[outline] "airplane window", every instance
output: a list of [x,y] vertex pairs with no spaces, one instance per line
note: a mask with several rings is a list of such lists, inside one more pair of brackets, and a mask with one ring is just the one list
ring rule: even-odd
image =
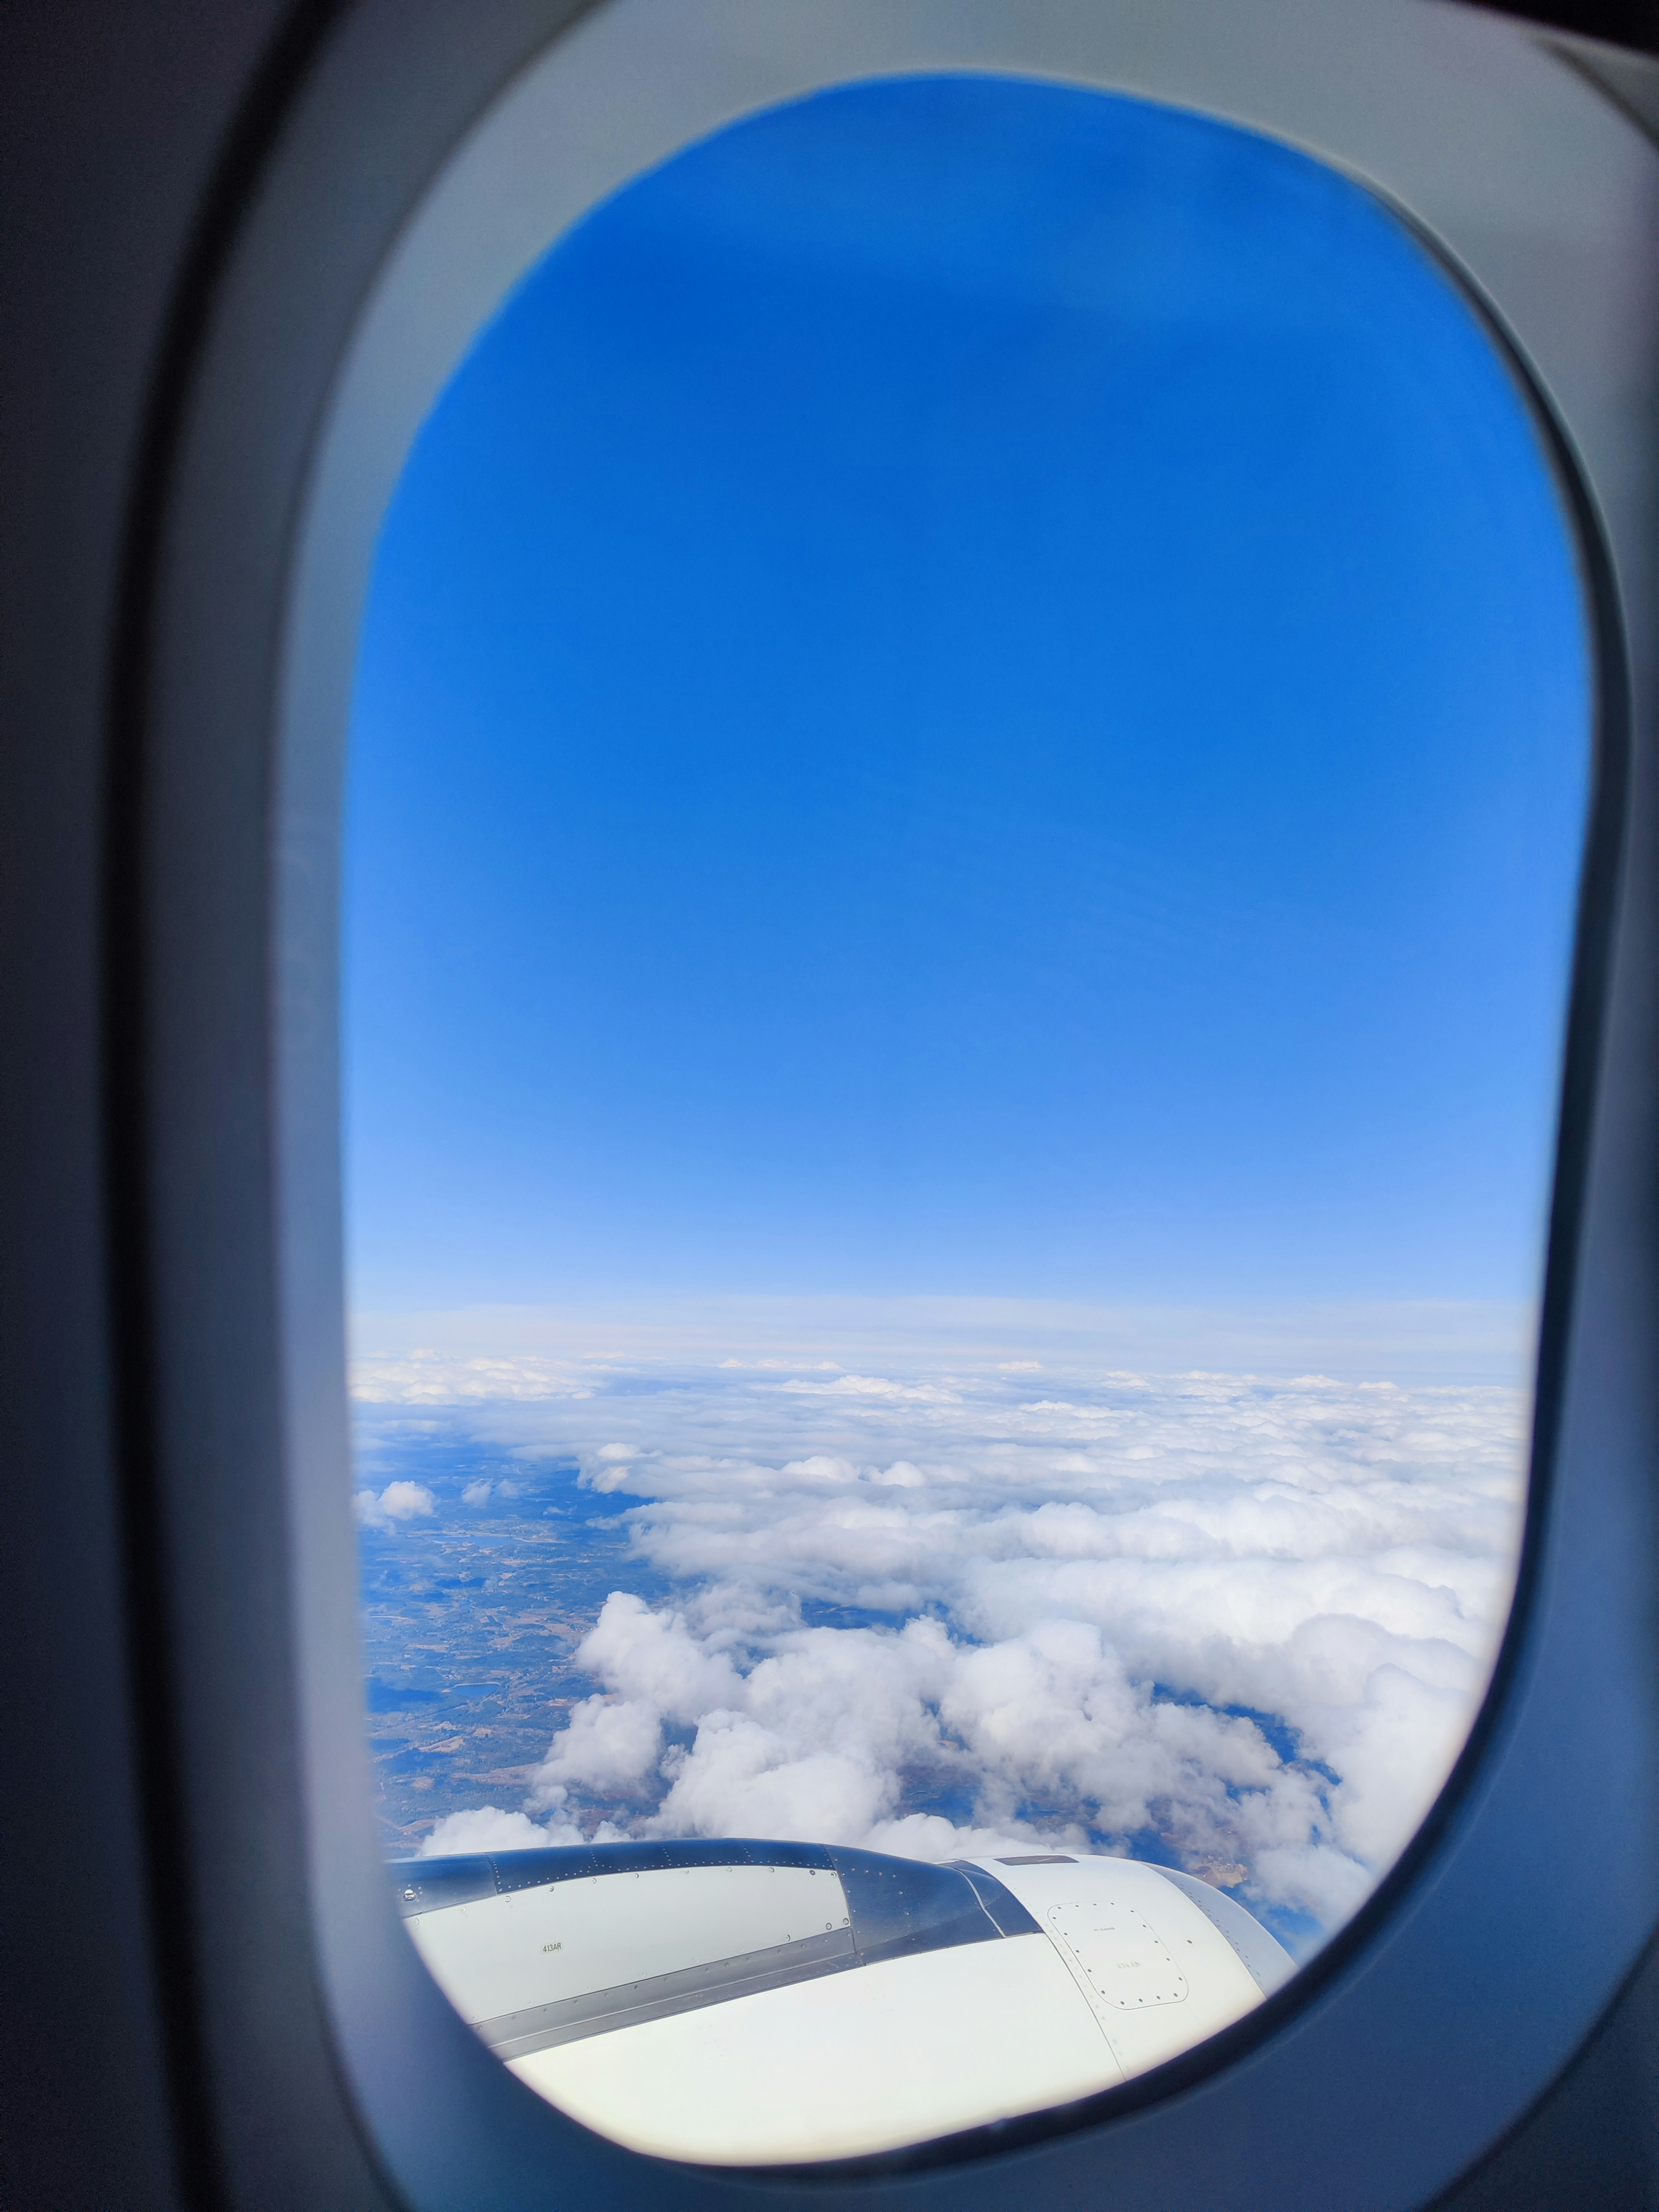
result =
[[1589,750],[1592,682],[1577,552],[1539,420],[1498,338],[1432,252],[1361,185],[1267,137],[1152,103],[1039,82],[963,75],[859,83],[756,115],[690,149],[605,203],[535,267],[478,337],[414,447],[381,536],[354,702],[347,893],[347,1150],[367,1715],[390,1881],[435,1978],[528,2084],[607,2135],[679,2158],[763,2164],[880,2151],[1110,2089],[1242,2018],[1351,1917],[1412,1838],[1466,1740],[1502,1636],[1523,1524],[1533,1343]]

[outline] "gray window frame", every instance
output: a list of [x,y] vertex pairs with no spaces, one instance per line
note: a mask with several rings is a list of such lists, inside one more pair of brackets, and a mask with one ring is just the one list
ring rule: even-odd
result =
[[[112,884],[118,999],[131,1010],[117,1073],[127,1358],[146,1442],[155,1618],[166,1644],[173,1878],[215,2154],[235,2203],[559,2207],[858,2203],[1194,2204],[1249,2212],[1390,2212],[1431,2202],[1518,2123],[1615,2000],[1659,1924],[1659,872],[1653,556],[1659,352],[1646,285],[1659,219],[1659,151],[1628,112],[1640,64],[1611,96],[1588,50],[1571,61],[1514,23],[1429,0],[365,0],[341,15],[299,76],[205,285],[141,551],[143,671]],[[1313,1967],[1224,2037],[1088,2106],[816,2179],[680,2169],[624,2153],[539,2102],[466,2033],[398,1926],[374,1834],[360,1709],[342,1304],[336,978],[341,781],[349,675],[376,529],[410,438],[480,320],[567,223],[626,178],[732,117],[830,82],[927,68],[1006,69],[1143,94],[1266,130],[1360,178],[1404,214],[1459,275],[1528,377],[1576,506],[1598,628],[1600,762],[1568,1041],[1540,1364],[1534,1486],[1519,1595],[1491,1696],[1447,1789],[1399,1868]]]

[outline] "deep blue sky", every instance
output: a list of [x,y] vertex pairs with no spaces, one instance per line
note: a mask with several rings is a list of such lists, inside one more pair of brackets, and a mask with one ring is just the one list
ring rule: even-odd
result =
[[1267,140],[1125,99],[1008,80],[924,79],[853,87],[761,116],[696,148],[606,204],[529,275],[479,338],[420,435],[386,520],[364,635],[354,726],[347,927],[348,1173],[356,1297],[366,1308],[712,1291],[925,1292],[1170,1300],[1528,1297],[1534,1287],[1587,765],[1589,685],[1572,551],[1525,409],[1475,317],[1407,233],[1352,184]]

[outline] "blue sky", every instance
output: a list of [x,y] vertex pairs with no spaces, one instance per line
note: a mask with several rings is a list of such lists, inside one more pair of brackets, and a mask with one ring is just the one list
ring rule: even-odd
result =
[[1573,555],[1524,406],[1472,313],[1419,246],[1359,190],[1297,154],[1216,123],[1054,85],[957,77],[856,86],[758,117],[685,154],[601,208],[530,274],[483,333],[422,431],[386,519],[363,636],[353,732],[347,887],[347,1165],[355,1303],[380,1310],[708,1291],[1191,1300],[1527,1297],[1534,1288],[1588,758],[1589,679]]

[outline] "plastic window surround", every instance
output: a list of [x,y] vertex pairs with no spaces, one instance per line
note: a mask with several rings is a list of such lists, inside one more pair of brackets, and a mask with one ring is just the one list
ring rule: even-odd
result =
[[1659,1668],[1654,1664],[1659,1411],[1649,1376],[1659,1303],[1654,1231],[1659,1088],[1653,631],[1648,609],[1659,368],[1650,282],[1659,213],[1659,154],[1624,109],[1515,24],[1422,0],[747,0],[363,1],[341,16],[285,91],[204,295],[143,568],[148,649],[124,959],[143,1012],[128,1077],[140,1138],[128,1215],[154,1501],[173,1784],[161,1844],[179,1911],[175,2051],[204,2083],[185,2124],[232,2203],[577,2207],[795,2203],[800,2181],[659,2166],[586,2134],[507,2075],[450,2012],[394,1921],[373,1833],[359,1701],[341,1305],[335,968],[342,756],[356,636],[378,522],[420,418],[501,295],[586,207],[644,168],[735,117],[834,82],[916,70],[998,70],[1094,84],[1203,110],[1285,139],[1366,181],[1419,225],[1505,331],[1561,436],[1601,626],[1602,767],[1572,1012],[1540,1377],[1537,1466],[1521,1593],[1492,1695],[1446,1794],[1400,1869],[1311,1971],[1218,2042],[1071,2117],[985,2131],[1014,2154],[818,2178],[814,2201],[988,2207],[1026,2200],[1371,2212],[1424,2203],[1477,2160],[1548,2085],[1632,1972],[1659,1917]]

